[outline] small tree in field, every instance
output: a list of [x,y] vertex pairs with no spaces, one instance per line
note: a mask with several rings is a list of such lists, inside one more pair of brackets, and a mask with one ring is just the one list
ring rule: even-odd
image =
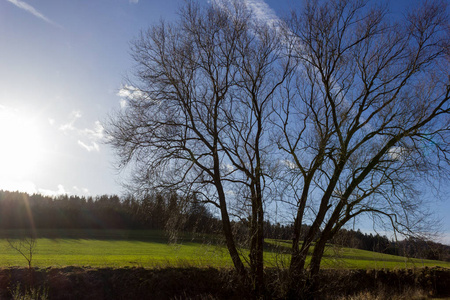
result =
[[[395,232],[409,234],[426,231],[426,209],[417,192],[424,182],[448,178],[450,143],[449,21],[447,9],[443,2],[427,2],[406,14],[402,20],[393,21],[386,9],[362,0],[305,1],[304,8],[285,23],[260,24],[243,1],[216,1],[205,7],[189,2],[181,9],[178,23],[156,25],[145,32],[133,43],[132,54],[136,62],[135,77],[126,84],[127,105],[112,118],[107,130],[111,138],[109,142],[117,152],[122,166],[134,164],[133,187],[140,192],[150,190],[175,190],[212,206],[220,212],[224,237],[236,271],[251,283],[256,297],[264,296],[263,227],[272,203],[291,215],[293,225],[288,297],[313,297],[318,285],[316,279],[327,242],[347,223],[362,215],[372,217],[375,221],[389,224]],[[244,259],[231,221],[248,220],[249,271],[245,266]],[[304,223],[310,223],[302,242],[300,233]],[[311,261],[307,266],[306,259],[314,243]]]
[[11,248],[19,253],[26,259],[28,266],[30,270],[32,266],[33,255],[35,251],[37,244],[36,238],[32,235],[29,236],[25,236],[18,239],[12,239],[8,238],[7,241],[10,247]]

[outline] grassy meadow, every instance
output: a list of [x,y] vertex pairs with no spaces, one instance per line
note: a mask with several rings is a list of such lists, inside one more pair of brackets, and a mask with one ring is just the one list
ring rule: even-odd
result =
[[[147,268],[170,267],[210,267],[227,268],[232,266],[227,250],[214,236],[203,236],[181,235],[175,241],[168,237],[166,233],[159,231],[96,230],[40,230],[37,234],[37,243],[33,254],[32,265],[36,267],[57,267],[72,266],[105,267],[143,267]],[[326,251],[322,266],[326,268],[354,268],[362,269],[385,268],[406,268],[428,266],[440,266],[450,268],[450,263],[429,260],[411,259],[356,249],[340,248],[330,245]],[[27,266],[27,260],[19,253],[10,247],[7,238],[13,242],[24,233],[18,230],[1,230],[0,235],[0,267]],[[268,240],[265,261],[267,267],[283,267],[288,265],[289,255],[279,254],[289,250],[289,242]],[[244,249],[242,257],[248,257]]]

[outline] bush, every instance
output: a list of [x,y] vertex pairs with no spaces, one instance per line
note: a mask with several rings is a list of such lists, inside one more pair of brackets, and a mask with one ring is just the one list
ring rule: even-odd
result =
[[[159,269],[129,268],[103,268],[99,269],[76,267],[33,269],[21,268],[10,268],[0,269],[0,299],[136,299],[249,299],[251,288],[242,283],[232,270],[226,269],[202,268],[169,268]],[[321,286],[317,299],[422,299],[428,297],[450,297],[450,269],[432,268],[409,269],[403,270],[324,270],[319,274]],[[268,290],[267,299],[283,299],[288,274],[286,270],[278,269],[266,269]]]

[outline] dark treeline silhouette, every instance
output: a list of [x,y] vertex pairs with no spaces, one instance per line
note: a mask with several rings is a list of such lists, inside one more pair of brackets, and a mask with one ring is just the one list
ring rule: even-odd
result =
[[382,253],[416,258],[446,261],[450,261],[450,246],[417,238],[410,238],[400,241],[391,241],[386,236],[382,236],[378,234],[367,234],[360,231],[341,229],[337,235],[332,239],[331,243],[345,247],[354,248],[371,251]]
[[122,198],[115,195],[105,195],[94,197],[84,197],[63,195],[52,197],[36,194],[30,195],[26,193],[5,191],[0,190],[0,229],[23,229],[33,227],[39,229],[163,229],[170,225],[182,230],[194,230],[200,232],[210,231],[217,227],[214,225],[218,222],[201,202],[189,201],[187,207],[180,207],[179,203],[183,202],[178,200],[176,194],[163,195],[159,194],[150,195],[143,199],[138,200],[130,196]]
[[371,251],[388,254],[398,255],[398,250],[395,243],[389,240],[386,236],[382,236],[378,234],[374,235],[371,233],[369,234],[363,233],[359,230],[356,231],[354,230],[341,229],[332,240],[332,244],[339,245],[345,247],[354,248],[358,249]]
[[[26,193],[0,190],[0,229],[23,229],[33,227],[39,229],[166,229],[174,229],[207,233],[218,233],[221,228],[220,220],[211,213],[201,201],[192,200],[184,201],[176,194],[163,194],[155,193],[147,196],[142,199],[136,199],[131,196],[120,197],[116,195],[106,195],[91,197],[61,195],[53,197],[36,194],[30,195]],[[292,225],[272,224],[266,220],[265,225],[265,238],[291,239],[292,233]],[[233,222],[233,226],[236,231],[242,231],[242,237],[249,226],[245,220],[239,222]]]
[[425,241],[420,239],[414,238],[409,239],[398,242],[398,248],[399,250],[398,255],[412,257],[427,259],[446,261],[450,261],[450,246],[435,242],[431,241]]
[[[211,213],[201,201],[192,200],[182,201],[177,194],[152,194],[142,199],[136,199],[131,196],[120,197],[115,195],[105,195],[93,197],[89,197],[62,195],[53,197],[36,194],[30,195],[26,193],[0,190],[0,229],[25,229],[29,228],[46,229],[173,229],[203,233],[218,233],[221,229],[220,220]],[[438,243],[412,238],[397,242],[389,240],[386,236],[367,234],[360,231],[341,229],[331,242],[336,245],[389,254],[418,258],[450,261],[450,246],[443,245]],[[264,225],[265,238],[272,238],[284,240],[292,240],[293,224],[273,224],[265,220]],[[244,220],[238,222],[233,222],[233,229],[240,232],[239,236],[245,237],[248,229],[248,221]],[[309,225],[302,225],[302,235],[308,231]]]

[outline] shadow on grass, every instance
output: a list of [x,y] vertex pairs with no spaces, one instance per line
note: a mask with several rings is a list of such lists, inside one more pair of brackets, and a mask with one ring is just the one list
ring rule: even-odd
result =
[[70,240],[79,241],[83,240],[114,241],[145,242],[165,245],[170,244],[177,245],[193,243],[197,244],[212,245],[220,246],[224,244],[221,236],[217,235],[180,232],[176,233],[159,230],[131,230],[109,229],[39,229],[31,233],[29,229],[16,229],[14,230],[0,230],[0,239],[20,239],[24,237],[28,237],[32,234],[37,238],[42,238],[56,241],[59,240]]

